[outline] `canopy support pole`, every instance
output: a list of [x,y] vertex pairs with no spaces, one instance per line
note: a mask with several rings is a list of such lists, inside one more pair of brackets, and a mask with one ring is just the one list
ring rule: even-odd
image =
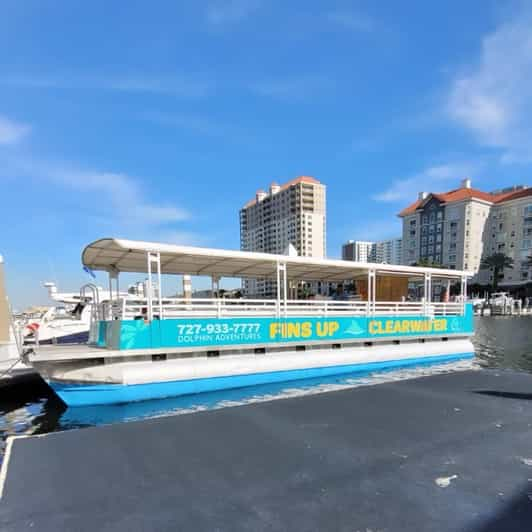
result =
[[461,302],[461,314],[464,315],[465,313],[465,301],[467,297],[467,277],[462,275],[461,280],[460,298]]
[[[276,266],[277,294],[277,314],[279,318],[281,315],[281,308],[283,308],[283,315],[286,316],[287,310],[287,274],[286,263],[277,262]],[[282,278],[282,296],[281,293],[281,276]]]
[[211,276],[211,291],[212,297],[217,299],[219,296],[219,285],[220,277],[218,276]]
[[376,291],[376,271],[372,269],[368,269],[368,287],[367,291],[368,295],[368,315],[375,315]]
[[287,312],[287,271],[286,264],[283,264],[283,289],[284,309],[284,314],[286,318]]
[[425,272],[424,277],[424,315],[427,316],[431,315],[431,311],[432,289],[432,274],[428,272]]
[[280,264],[278,261],[276,264],[276,296],[277,294],[276,309],[277,316],[279,319],[280,315],[280,302],[281,298],[280,277]]
[[162,304],[162,286],[160,262],[160,252],[152,252],[148,251],[146,254],[147,262],[147,270],[148,274],[147,285],[147,303],[148,301],[147,317],[148,321],[153,321],[154,294],[155,296],[152,275],[153,275],[153,264],[155,264],[155,272],[157,276],[158,290],[157,289],[159,319],[163,319]]

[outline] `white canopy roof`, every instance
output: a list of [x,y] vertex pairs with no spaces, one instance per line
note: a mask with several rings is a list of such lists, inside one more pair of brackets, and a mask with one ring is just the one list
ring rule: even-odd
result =
[[160,253],[161,274],[182,274],[230,277],[275,278],[278,263],[286,263],[287,278],[292,279],[312,281],[342,281],[365,276],[370,269],[382,275],[406,275],[410,277],[423,276],[425,272],[430,272],[434,277],[459,278],[465,276],[471,277],[472,273],[463,271],[384,264],[365,263],[341,260],[320,259],[309,257],[297,257],[264,253],[205,248],[109,238],[104,238],[89,244],[82,253],[82,263],[90,269],[112,272],[147,272],[146,252],[150,251]]

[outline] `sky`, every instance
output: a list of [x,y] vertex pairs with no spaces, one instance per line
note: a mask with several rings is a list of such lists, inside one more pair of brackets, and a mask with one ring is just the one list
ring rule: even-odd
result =
[[[515,184],[529,184],[532,151],[532,4],[520,1],[356,1],[206,0],[109,2],[104,0],[0,0],[0,254],[4,255],[8,293],[15,308],[48,301],[41,283],[54,279],[62,290],[75,290],[89,278],[82,271],[80,256],[84,244],[106,236],[239,249],[238,209],[260,188],[301,175],[312,175],[327,185],[327,256],[338,257],[347,239],[373,240],[400,236],[399,211],[417,198],[417,192],[455,189],[468,176],[476,187],[487,191]],[[105,276],[98,273],[98,283],[105,284]]]

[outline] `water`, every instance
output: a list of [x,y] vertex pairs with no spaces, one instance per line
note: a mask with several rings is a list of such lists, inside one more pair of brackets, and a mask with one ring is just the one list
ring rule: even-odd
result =
[[156,417],[181,414],[263,401],[325,392],[364,385],[393,381],[444,372],[484,367],[517,369],[532,372],[532,317],[484,317],[476,319],[476,333],[474,341],[477,356],[475,361],[469,360],[437,365],[428,365],[404,369],[397,369],[384,372],[346,375],[273,384],[153,401],[121,405],[75,408],[67,408],[43,382],[17,388],[17,392],[3,392],[0,402],[0,461],[2,456],[6,438],[10,435],[39,434],[76,428]]

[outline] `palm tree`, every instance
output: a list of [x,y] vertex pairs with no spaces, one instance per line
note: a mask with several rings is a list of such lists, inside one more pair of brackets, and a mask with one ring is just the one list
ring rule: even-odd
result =
[[514,265],[514,260],[510,257],[502,253],[496,253],[484,258],[481,262],[480,266],[484,269],[493,269],[493,289],[496,290],[498,285],[499,280],[505,268],[512,268]]

